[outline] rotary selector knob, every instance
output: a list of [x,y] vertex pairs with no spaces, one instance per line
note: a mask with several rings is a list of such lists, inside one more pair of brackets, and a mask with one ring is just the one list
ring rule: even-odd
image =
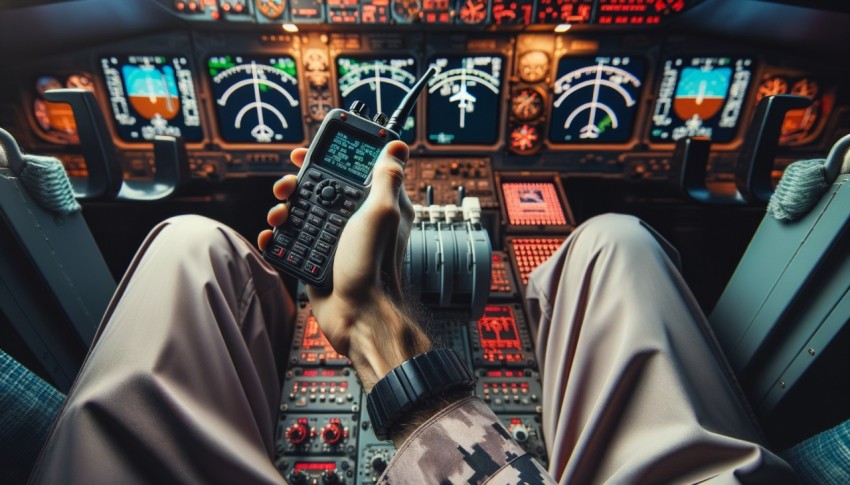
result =
[[336,485],[343,484],[344,480],[336,470],[325,470],[322,475],[322,483],[325,485]]
[[289,427],[286,431],[285,435],[287,439],[290,443],[294,445],[298,445],[302,443],[307,439],[309,435],[309,431],[305,425],[300,423],[295,423]]
[[371,460],[371,465],[372,469],[379,473],[383,473],[386,468],[388,464],[384,456],[382,455],[377,455]]
[[529,437],[529,432],[528,428],[524,425],[521,424],[511,425],[509,430],[513,439],[519,443],[524,443],[528,441]]
[[352,103],[349,111],[361,117],[368,119],[368,107],[365,102],[357,100]]
[[307,477],[305,473],[300,470],[293,470],[289,476],[289,483],[292,485],[307,485]]
[[323,428],[321,433],[321,437],[324,442],[329,445],[335,445],[341,442],[345,433],[341,424],[337,422],[331,422]]

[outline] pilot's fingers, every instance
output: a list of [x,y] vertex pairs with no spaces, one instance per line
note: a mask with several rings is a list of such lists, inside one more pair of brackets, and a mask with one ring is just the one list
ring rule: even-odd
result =
[[370,211],[382,212],[387,211],[394,213],[394,218],[398,219],[400,215],[399,198],[400,192],[403,186],[404,176],[404,168],[409,155],[409,148],[404,142],[394,141],[387,145],[379,156],[373,171],[370,194],[366,203]]
[[269,229],[261,231],[259,235],[258,234],[257,245],[262,252],[268,244],[271,239],[273,235],[273,231]]
[[289,214],[288,207],[284,204],[278,204],[270,209],[267,216],[267,221],[270,226],[276,227],[282,225],[286,220]]
[[289,174],[276,181],[273,187],[273,193],[278,200],[285,200],[289,198],[296,189],[297,181],[297,176]]
[[306,148],[297,148],[291,152],[290,157],[291,162],[296,166],[301,167],[308,151]]

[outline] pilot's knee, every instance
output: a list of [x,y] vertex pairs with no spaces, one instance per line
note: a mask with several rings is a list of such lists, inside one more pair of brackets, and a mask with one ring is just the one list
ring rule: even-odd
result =
[[227,249],[231,249],[235,246],[249,245],[236,231],[220,222],[203,216],[190,214],[171,217],[160,223],[151,233],[158,244],[164,244],[176,251],[185,250],[196,252],[206,252],[205,249],[218,247]]
[[573,244],[577,246],[588,246],[594,253],[603,249],[614,252],[639,253],[648,249],[659,248],[659,242],[655,235],[641,219],[630,215],[620,214],[604,214],[590,219],[579,226],[575,231]]

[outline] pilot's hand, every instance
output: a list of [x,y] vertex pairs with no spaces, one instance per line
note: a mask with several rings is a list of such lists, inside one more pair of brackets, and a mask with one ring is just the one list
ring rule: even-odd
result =
[[[396,140],[385,147],[374,169],[370,193],[365,202],[351,218],[341,234],[333,266],[333,288],[327,291],[309,287],[308,294],[320,327],[336,351],[350,358],[367,391],[393,368],[414,356],[430,349],[430,342],[412,318],[402,286],[402,263],[412,224],[413,208],[403,186],[404,168],[408,155],[408,146]],[[297,177],[288,174],[274,185],[274,194],[280,200],[286,200],[295,190]],[[288,218],[288,209],[283,203],[270,210],[267,220],[270,225],[278,226]],[[306,149],[295,149],[291,155],[292,162],[300,167],[306,155]],[[259,235],[258,244],[262,250],[271,239],[272,231],[266,230]]]

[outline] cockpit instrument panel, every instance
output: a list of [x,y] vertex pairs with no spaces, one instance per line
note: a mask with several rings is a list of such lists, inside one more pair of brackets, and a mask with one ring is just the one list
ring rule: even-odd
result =
[[509,226],[560,226],[567,225],[567,219],[559,198],[557,189],[552,182],[503,182],[501,186]]
[[563,23],[572,24],[583,24],[590,23],[593,9],[593,0],[538,0],[536,23],[543,24],[559,24]]
[[100,62],[118,136],[125,142],[141,142],[150,141],[158,135],[182,136],[186,141],[193,142],[201,141],[203,137],[198,104],[190,66],[187,58],[179,56],[155,56],[113,56],[101,58]]
[[79,143],[76,124],[72,109],[69,104],[52,102],[45,100],[45,92],[54,89],[68,88],[85,89],[94,92],[94,85],[89,75],[84,73],[76,73],[68,76],[63,84],[60,80],[53,76],[43,75],[37,78],[35,83],[36,93],[33,103],[33,116],[38,126],[41,130],[40,134],[49,141],[58,143],[73,144]]
[[323,0],[289,0],[290,16],[292,22],[301,23],[316,23],[323,22],[325,18],[325,6]]
[[[337,81],[341,105],[346,109],[356,100],[366,103],[370,117],[380,113],[390,115],[410,90],[417,80],[415,60],[410,57],[386,58],[341,56],[336,58],[338,73]],[[411,114],[405,122],[401,139],[409,143],[415,139],[415,116]]]
[[434,58],[431,63],[438,71],[429,81],[427,91],[427,134],[428,142],[438,145],[493,145],[498,139],[500,97],[503,60],[500,56],[452,56]]
[[665,60],[658,95],[652,118],[650,141],[657,143],[670,143],[681,138],[693,136],[703,136],[720,143],[731,141],[734,137],[749,85],[753,75],[754,62],[751,58],[737,57],[681,57]]
[[685,0],[631,0],[627,2],[622,0],[599,0],[597,20],[599,24],[634,25],[659,24],[664,17],[682,12],[689,2]]
[[565,57],[560,58],[555,82],[549,138],[552,143],[613,143],[624,142],[630,138],[637,109],[640,90],[644,80],[645,63],[641,57]]
[[814,101],[808,108],[792,110],[787,113],[783,122],[779,141],[781,145],[792,146],[800,146],[811,142],[818,137],[835,104],[835,91],[814,78],[806,76],[796,76],[780,74],[772,74],[765,78],[759,86],[756,97],[756,102],[767,96],[782,94],[791,94],[809,97]]
[[534,0],[492,0],[492,20],[495,25],[529,25],[533,23],[534,19]]
[[284,55],[272,57],[222,55],[209,58],[207,65],[210,77],[221,138],[227,142],[240,143],[297,143],[303,141],[304,135],[296,64],[294,58]]

